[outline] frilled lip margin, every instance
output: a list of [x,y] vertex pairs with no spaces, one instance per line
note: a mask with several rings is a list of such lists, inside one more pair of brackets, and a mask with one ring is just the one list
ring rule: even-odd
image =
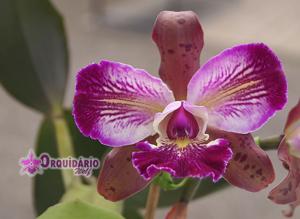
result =
[[168,172],[175,177],[181,178],[186,176],[199,178],[210,177],[215,182],[219,180],[224,174],[227,165],[232,156],[232,151],[229,146],[229,142],[224,139],[218,139],[207,144],[192,143],[183,149],[177,147],[179,146],[173,144],[167,145],[162,145],[158,147],[147,142],[142,142],[137,144],[138,152],[133,152],[132,159],[133,164],[142,176],[147,180],[149,180],[159,172],[164,171]]

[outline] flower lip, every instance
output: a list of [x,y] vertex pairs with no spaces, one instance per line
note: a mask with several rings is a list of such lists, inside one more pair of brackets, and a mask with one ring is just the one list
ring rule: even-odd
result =
[[186,110],[183,106],[183,102],[182,102],[180,107],[172,114],[167,126],[167,134],[169,138],[170,139],[187,138],[191,139],[195,138],[198,134],[199,130],[199,127],[196,120],[192,114]]

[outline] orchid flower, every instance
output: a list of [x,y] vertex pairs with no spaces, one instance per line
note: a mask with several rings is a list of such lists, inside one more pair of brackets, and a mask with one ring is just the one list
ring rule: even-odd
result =
[[281,142],[278,149],[278,155],[283,164],[289,171],[288,176],[276,187],[270,192],[269,197],[271,200],[278,204],[290,204],[290,211],[284,211],[285,216],[289,217],[293,216],[294,211],[297,206],[300,205],[300,99],[298,104],[290,111],[284,131],[284,137]]
[[284,107],[287,99],[287,88],[286,81],[280,61],[270,49],[262,43],[241,45],[225,50],[211,59],[200,68],[199,58],[203,45],[203,32],[197,16],[192,12],[161,12],[156,21],[153,32],[153,38],[159,49],[161,57],[160,75],[161,79],[153,76],[144,70],[117,62],[104,60],[81,69],[77,76],[73,113],[77,126],[84,135],[98,140],[103,144],[115,148],[108,155],[102,167],[98,184],[98,192],[109,200],[116,201],[125,198],[142,189],[162,170],[177,178],[192,177],[200,179],[208,176],[215,182],[223,177],[232,184],[249,191],[258,191],[264,188],[274,180],[274,173],[272,165],[266,153],[255,144],[250,132],[255,131],[268,121],[276,112]]

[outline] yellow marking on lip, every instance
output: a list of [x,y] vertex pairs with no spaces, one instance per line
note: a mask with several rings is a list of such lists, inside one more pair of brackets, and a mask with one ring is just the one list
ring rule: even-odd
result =
[[162,112],[164,109],[164,107],[156,104],[154,102],[153,105],[152,105],[145,103],[132,101],[128,100],[110,99],[103,99],[99,100],[96,101],[100,102],[103,102],[117,104],[122,104],[131,106],[135,106],[148,109],[151,111],[156,112]]
[[260,80],[256,80],[258,81],[251,81],[247,83],[231,88],[228,89],[223,91],[224,92],[217,93],[220,95],[213,97],[215,98],[209,99],[209,97],[205,98],[210,100],[204,100],[200,102],[200,106],[201,105],[205,106],[210,107],[214,106],[215,103],[222,99],[224,99],[229,96],[237,92],[238,91],[242,90],[253,85],[255,85],[262,81]]
[[192,141],[188,138],[179,138],[175,140],[175,144],[181,149],[183,149],[187,147],[191,142]]

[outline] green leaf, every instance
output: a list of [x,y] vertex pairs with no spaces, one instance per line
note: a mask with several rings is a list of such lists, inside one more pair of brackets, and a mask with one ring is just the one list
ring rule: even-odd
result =
[[[224,180],[223,179],[216,183],[214,183],[209,179],[203,179],[193,199],[197,199],[202,198],[206,196],[216,192],[222,189],[227,187],[228,183]],[[162,207],[170,206],[172,204],[176,201],[179,200],[181,194],[183,190],[183,188],[179,188],[181,189],[170,191],[162,191],[161,196],[162,198],[160,199],[159,206]]]
[[125,219],[122,216],[112,211],[92,205],[82,201],[77,200],[77,201],[68,202],[55,205],[55,206],[51,207],[40,216],[36,219],[91,219]]
[[170,174],[165,172],[162,172],[160,175],[155,178],[155,182],[158,183],[163,190],[176,190],[184,186],[188,178],[185,178],[181,180],[176,180],[179,182],[174,182],[174,181]]
[[97,206],[116,212],[121,212],[122,208],[122,202],[112,202],[105,199],[97,193],[96,188],[96,179],[95,181],[92,177],[90,181],[92,182],[92,183],[88,185],[82,184],[83,183],[74,182],[71,186],[63,196],[61,200],[61,202],[68,202],[76,200],[86,201],[87,203],[96,205]]
[[1,44],[0,59],[1,72],[0,77],[1,82],[4,88],[19,101],[28,106],[45,113],[52,111],[58,111],[61,107],[63,99],[68,69],[68,57],[65,33],[62,18],[48,0],[3,0],[1,3],[0,12],[1,16],[0,23],[0,40]]
[[216,183],[214,183],[209,179],[205,179],[207,180],[202,180],[202,181],[193,199],[196,199],[201,198],[214,193],[218,191],[222,190],[226,188],[228,188],[231,186],[223,179],[222,179]]
[[[34,179],[34,204],[36,211],[37,215],[39,215],[43,212],[49,207],[59,202],[65,191],[63,183],[61,171],[59,170],[48,170],[50,169],[44,171],[43,175],[37,175]],[[75,153],[77,157],[80,156],[88,157],[91,156],[96,157],[101,160],[103,156],[107,151],[107,147],[103,146],[97,141],[92,140],[89,138],[83,136],[79,131],[75,124],[71,114],[70,110],[66,110],[64,115],[67,122],[74,148]],[[58,157],[57,144],[55,133],[55,129],[53,121],[47,118],[41,124],[36,143],[36,152],[38,155],[44,152],[48,153],[54,158]],[[98,174],[99,170],[95,170],[94,175]]]
[[135,206],[127,205],[129,204],[125,202],[125,207],[124,205],[122,214],[125,218],[130,219],[143,219],[143,215],[141,214],[140,209],[139,209]]
[[[37,214],[39,215],[49,207],[59,202],[60,199],[65,190],[63,184],[62,176],[60,170],[45,170],[43,175],[36,175],[33,180],[34,192],[34,204]],[[55,138],[55,134],[54,125],[51,119],[45,119],[40,127],[36,144],[36,150],[37,156],[45,152],[49,153],[51,157],[58,157],[57,144]]]
[[[67,122],[71,137],[74,147],[74,149],[76,156],[80,156],[87,157],[92,156],[97,158],[101,161],[105,154],[109,152],[110,148],[101,144],[100,142],[96,140],[92,140],[91,138],[83,136],[80,132],[75,123],[72,115],[70,110],[65,110],[65,111],[64,115]],[[94,176],[98,176],[99,172],[98,170],[94,170]]]
[[[194,197],[194,199],[196,199],[201,198],[214,193],[225,188],[229,187],[229,184],[224,180],[223,179],[216,183],[214,183],[209,179],[203,179]],[[160,198],[159,202],[158,207],[165,207],[169,206],[173,204],[180,199],[180,197],[184,188],[185,187],[182,187],[176,190],[171,190],[167,191],[161,190]],[[147,198],[148,190],[147,188],[139,193],[132,197],[126,200],[124,206],[123,213],[127,211],[128,208],[130,210],[133,205],[135,209],[142,209],[145,207]]]

